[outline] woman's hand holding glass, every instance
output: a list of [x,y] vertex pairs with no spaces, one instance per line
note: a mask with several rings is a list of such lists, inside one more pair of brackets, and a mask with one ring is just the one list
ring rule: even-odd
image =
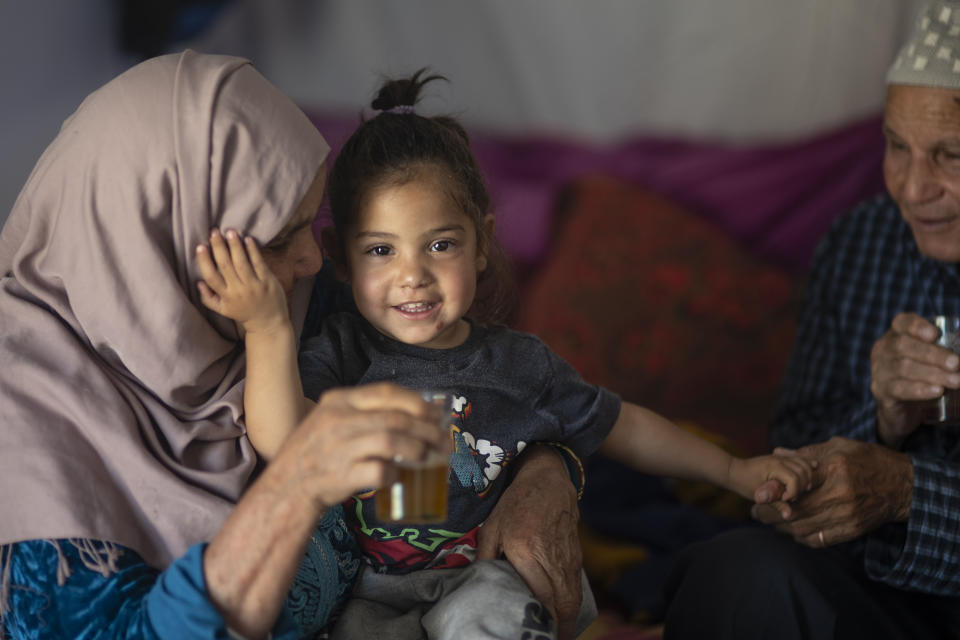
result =
[[332,389],[322,395],[316,407],[304,418],[238,504],[204,554],[204,566],[211,597],[233,629],[254,638],[266,634],[276,618],[307,541],[321,516],[330,508],[363,489],[392,483],[396,474],[394,459],[425,460],[431,452],[450,453],[451,443],[449,435],[436,428],[437,409],[422,400],[420,394],[387,382],[356,387]]
[[286,464],[298,471],[297,484],[311,495],[321,511],[364,489],[385,486],[397,479],[395,460],[424,461],[432,454],[447,456],[451,453],[451,441],[448,433],[437,429],[436,408],[423,401],[419,393],[405,389],[391,383],[379,383],[357,387],[332,389],[322,395],[317,405],[286,442],[274,462]]

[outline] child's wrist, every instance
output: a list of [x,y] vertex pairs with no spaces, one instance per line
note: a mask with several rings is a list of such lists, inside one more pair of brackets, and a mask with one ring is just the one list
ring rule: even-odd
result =
[[238,323],[243,330],[245,334],[270,335],[279,335],[293,330],[289,318],[285,314],[262,318],[250,319],[244,322]]
[[741,482],[741,477],[744,469],[745,461],[737,456],[730,455],[728,459],[726,482],[724,484],[725,488],[742,496],[744,495],[744,488]]

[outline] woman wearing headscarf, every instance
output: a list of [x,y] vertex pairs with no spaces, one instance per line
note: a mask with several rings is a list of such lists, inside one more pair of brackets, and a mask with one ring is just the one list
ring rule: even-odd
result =
[[[87,97],[40,159],[17,200],[0,237],[0,635],[12,638],[81,637],[104,633],[113,637],[302,637],[319,629],[348,590],[358,565],[337,504],[359,488],[383,484],[395,455],[414,460],[446,444],[429,425],[429,407],[413,393],[388,385],[333,391],[325,396],[270,464],[263,468],[245,435],[242,412],[243,352],[236,325],[200,304],[195,248],[207,241],[211,228],[233,229],[258,241],[287,294],[295,325],[303,320],[312,277],[322,261],[310,227],[322,195],[328,146],[303,113],[242,59],[186,52],[142,62]],[[511,543],[497,526],[497,549]],[[544,456],[529,465],[558,465]],[[560,497],[555,514],[568,512]]]

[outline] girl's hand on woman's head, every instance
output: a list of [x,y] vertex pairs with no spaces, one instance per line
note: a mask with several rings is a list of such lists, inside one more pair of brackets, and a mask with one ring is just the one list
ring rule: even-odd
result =
[[229,229],[222,235],[218,229],[212,229],[210,237],[210,246],[198,245],[196,249],[197,260],[203,280],[197,283],[202,303],[208,308],[237,322],[246,333],[267,332],[284,326],[290,321],[286,297],[280,284],[263,259],[254,239],[249,236],[242,240],[236,231]]

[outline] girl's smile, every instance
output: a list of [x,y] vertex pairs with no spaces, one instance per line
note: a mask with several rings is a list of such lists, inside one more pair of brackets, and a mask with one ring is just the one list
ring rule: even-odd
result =
[[476,230],[468,215],[458,208],[442,187],[440,175],[434,171],[421,171],[414,179],[402,184],[392,184],[376,189],[366,201],[346,235],[348,245],[344,250],[357,309],[382,333],[404,343],[432,348],[450,348],[463,343],[469,335],[469,324],[462,318],[473,304],[478,273],[487,266],[486,256],[479,250]]
[[395,309],[406,316],[413,318],[422,319],[427,316],[431,315],[434,310],[438,308],[438,303],[426,302],[412,302],[394,306]]

